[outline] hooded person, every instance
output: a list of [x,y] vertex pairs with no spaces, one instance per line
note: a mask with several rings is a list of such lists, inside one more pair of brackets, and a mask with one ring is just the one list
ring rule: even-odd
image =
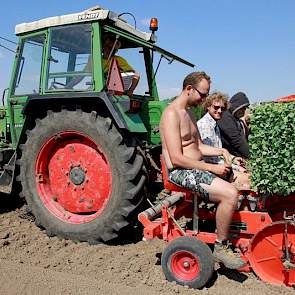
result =
[[245,158],[249,158],[249,147],[240,118],[244,116],[246,110],[250,103],[248,97],[242,92],[237,92],[230,100],[230,106],[228,110],[224,113],[221,119],[217,121],[220,131],[223,148],[225,148],[233,155],[239,157]]

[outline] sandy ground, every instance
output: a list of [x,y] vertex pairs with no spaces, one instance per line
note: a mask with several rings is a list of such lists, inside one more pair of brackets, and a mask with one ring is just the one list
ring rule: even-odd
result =
[[162,240],[155,240],[146,242],[142,241],[117,246],[97,245],[93,246],[86,243],[75,243],[71,241],[61,240],[55,237],[50,238],[31,221],[20,217],[21,210],[12,208],[5,211],[2,207],[0,215],[0,294],[116,294],[125,295],[141,294],[145,295],[154,294],[225,294],[229,295],[256,294],[290,294],[294,295],[295,290],[290,288],[273,286],[263,283],[251,273],[239,273],[217,269],[210,284],[201,290],[189,289],[166,281],[160,265],[160,256],[165,244]]

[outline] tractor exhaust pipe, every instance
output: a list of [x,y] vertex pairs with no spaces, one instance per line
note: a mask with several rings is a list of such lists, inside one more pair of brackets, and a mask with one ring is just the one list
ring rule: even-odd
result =
[[138,215],[138,220],[141,220],[142,218],[150,220],[155,217],[161,212],[163,205],[169,206],[168,207],[168,208],[172,206],[182,198],[183,198],[184,194],[182,193],[176,193],[170,196],[169,196],[163,200],[158,204],[149,208],[142,212]]

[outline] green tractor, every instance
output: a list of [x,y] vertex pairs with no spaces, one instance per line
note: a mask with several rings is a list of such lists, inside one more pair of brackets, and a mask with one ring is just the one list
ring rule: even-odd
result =
[[[93,243],[113,241],[134,222],[138,213],[147,199],[148,189],[159,174],[159,157],[161,150],[159,131],[158,127],[161,114],[168,102],[159,100],[155,77],[162,58],[171,61],[175,60],[193,68],[191,63],[155,45],[157,24],[153,18],[152,33],[142,32],[111,11],[96,7],[79,13],[49,18],[16,26],[16,34],[19,38],[10,85],[6,94],[6,104],[0,111],[0,126],[1,130],[0,153],[1,168],[0,185],[0,192],[10,194],[19,188],[19,195],[25,198],[38,226],[45,229],[48,235]],[[132,75],[120,71],[117,62],[112,62],[107,73],[104,68],[103,51],[103,41],[105,35],[113,35],[121,45],[119,52],[137,66],[141,63],[140,82],[132,96],[125,95]]]

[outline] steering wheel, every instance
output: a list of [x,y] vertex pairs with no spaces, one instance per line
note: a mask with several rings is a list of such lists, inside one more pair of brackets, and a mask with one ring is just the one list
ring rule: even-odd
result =
[[[52,81],[50,88],[51,89],[59,89],[67,87],[66,86],[66,84],[60,82]],[[59,86],[64,86],[62,87],[57,87]]]

